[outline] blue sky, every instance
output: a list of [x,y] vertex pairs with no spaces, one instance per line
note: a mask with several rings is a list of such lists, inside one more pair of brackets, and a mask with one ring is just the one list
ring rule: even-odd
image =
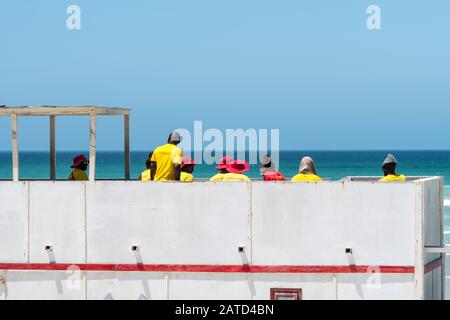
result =
[[[56,1],[2,0],[0,4],[0,105],[78,105],[91,104],[132,107],[132,150],[148,150],[164,142],[170,130],[179,127],[192,129],[194,120],[202,120],[204,128],[279,128],[282,149],[450,149],[450,41],[450,2],[446,0],[423,1],[303,0],[190,0],[157,0],[111,1],[89,0]],[[64,119],[57,121],[57,149],[62,150],[88,149],[88,119]],[[20,119],[20,149],[25,150],[46,150],[48,146],[48,119]],[[102,150],[122,149],[121,118],[99,119],[98,147]],[[382,31],[369,31],[366,26],[366,9],[371,3],[381,7]],[[71,3],[81,7],[81,30],[70,31],[66,28],[67,8]],[[0,150],[10,150],[9,119],[0,118]]]

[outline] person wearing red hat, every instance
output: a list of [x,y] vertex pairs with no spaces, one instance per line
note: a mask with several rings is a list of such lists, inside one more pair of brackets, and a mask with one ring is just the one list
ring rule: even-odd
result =
[[68,178],[68,180],[77,181],[87,181],[88,179],[86,172],[87,168],[88,168],[89,160],[83,155],[78,155],[73,158],[73,164],[69,167],[73,168],[73,169]]
[[194,172],[195,161],[190,158],[191,157],[186,156],[182,158],[181,166],[180,181],[185,182],[191,182],[195,179],[192,173]]
[[219,161],[219,165],[215,167],[218,171],[219,169],[219,173],[210,178],[210,181],[222,181],[223,177],[227,172],[228,174],[227,168],[228,162],[229,164],[232,160],[233,161],[231,157],[227,156],[223,156]]
[[250,181],[250,179],[245,175],[242,173],[249,171],[250,168],[248,162],[247,162],[243,160],[234,160],[227,164],[227,169],[228,173],[224,174],[224,175],[221,181]]

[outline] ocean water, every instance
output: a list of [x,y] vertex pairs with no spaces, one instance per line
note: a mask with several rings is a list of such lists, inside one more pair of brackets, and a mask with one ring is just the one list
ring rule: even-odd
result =
[[[380,167],[387,153],[392,151],[282,151],[280,155],[280,171],[287,177],[291,177],[297,173],[300,159],[304,156],[310,156],[314,158],[318,174],[323,177],[337,180],[349,175],[356,176],[368,175],[373,176],[378,176],[382,174]],[[445,242],[450,245],[450,151],[394,151],[399,163],[397,169],[398,173],[413,176],[435,175],[444,176],[445,180],[444,202],[445,206]],[[19,154],[20,168],[20,179],[49,179],[49,152],[23,152]],[[97,152],[97,179],[124,179],[124,167],[123,154],[119,152]],[[57,152],[57,179],[66,179],[71,171],[70,166],[73,156],[81,153],[88,155],[88,151],[75,151],[71,152]],[[145,161],[148,153],[136,151],[131,153],[131,177],[136,179],[145,167]],[[11,179],[12,175],[11,164],[11,154],[7,152],[0,152],[0,179]],[[214,165],[198,164],[193,175],[197,178],[207,178],[216,173]],[[259,178],[258,165],[252,165],[251,170],[247,173],[250,178]],[[450,275],[450,258],[447,262],[447,275]]]

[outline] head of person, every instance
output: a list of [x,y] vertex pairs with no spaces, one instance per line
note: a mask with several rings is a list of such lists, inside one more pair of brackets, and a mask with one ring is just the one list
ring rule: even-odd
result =
[[312,174],[317,175],[314,162],[312,158],[307,156],[308,157],[303,157],[301,160],[299,168],[299,173],[306,174]]
[[181,167],[181,171],[192,174],[194,172],[195,164],[196,164],[194,160],[193,160],[189,157],[186,156],[182,158]]
[[230,173],[242,174],[245,172],[249,171],[250,168],[249,163],[243,160],[233,160],[227,164],[227,171]]
[[276,172],[277,171],[275,165],[272,160],[272,159],[269,154],[268,156],[266,153],[260,160],[260,173],[263,177],[266,173]]
[[182,138],[178,132],[174,131],[170,133],[167,142],[168,144],[172,144],[177,145],[181,142]]
[[79,169],[83,171],[86,171],[88,167],[89,163],[89,160],[83,155],[78,155],[73,158],[73,164],[69,167]]
[[149,151],[148,157],[145,163],[146,168],[149,169],[151,168],[151,160],[153,153],[153,151],[151,151],[150,153]]
[[390,153],[386,158],[383,163],[382,168],[384,175],[384,176],[391,175],[395,175],[396,168],[397,164],[397,161],[394,155]]
[[232,158],[228,156],[223,156],[219,161],[219,163],[217,167],[216,165],[216,169],[220,171],[220,173],[228,173],[227,168],[228,164],[233,160]]

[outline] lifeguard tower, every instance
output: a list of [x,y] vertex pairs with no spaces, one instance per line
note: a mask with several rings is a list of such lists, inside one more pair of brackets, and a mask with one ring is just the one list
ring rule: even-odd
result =
[[129,180],[130,176],[130,156],[129,127],[130,109],[92,106],[28,106],[10,107],[4,106],[0,108],[0,116],[11,116],[12,148],[12,163],[13,181],[19,181],[19,151],[18,142],[19,138],[18,123],[18,117],[30,116],[49,117],[50,127],[50,180],[56,180],[56,157],[55,140],[56,116],[88,116],[90,119],[90,129],[89,158],[90,162],[89,171],[89,181],[95,181],[96,163],[96,120],[98,116],[123,116],[124,122],[124,162],[125,180]]

